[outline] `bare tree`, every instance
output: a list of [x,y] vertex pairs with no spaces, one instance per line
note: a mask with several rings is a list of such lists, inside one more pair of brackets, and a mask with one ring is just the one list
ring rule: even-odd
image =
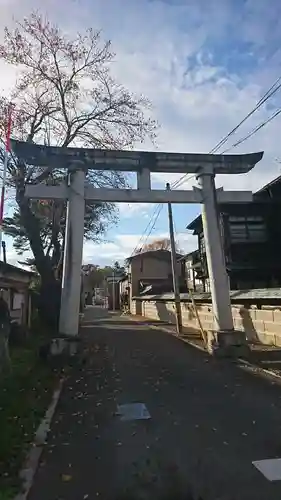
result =
[[[13,124],[13,136],[22,140],[49,145],[107,148],[132,148],[136,142],[141,142],[146,138],[155,139],[156,123],[149,117],[149,102],[142,96],[135,96],[114,80],[109,71],[114,57],[110,42],[104,42],[100,32],[90,28],[72,38],[65,35],[60,29],[38,14],[34,13],[17,24],[14,30],[5,29],[4,41],[0,46],[0,58],[21,70],[11,96],[14,105]],[[40,203],[28,200],[24,196],[26,182],[37,183],[41,182],[57,184],[65,174],[61,171],[51,171],[47,169],[30,168],[12,155],[9,162],[9,186],[14,188],[17,207],[14,217],[7,221],[6,228],[16,239],[17,248],[21,253],[30,247],[33,253],[35,265],[41,277],[41,308],[46,319],[58,313],[59,295],[59,270],[62,260],[65,219],[65,204],[60,202]],[[117,213],[112,205],[88,203],[86,207],[85,225],[87,237],[92,238],[103,233]],[[118,187],[126,185],[126,179],[122,174],[113,172],[96,172],[88,175],[88,181],[97,186],[109,186]],[[0,129],[5,129],[5,119],[8,102],[3,97],[0,101]]]
[[159,239],[156,239],[150,243],[144,245],[143,247],[138,250],[138,253],[155,250],[170,250],[171,248],[170,239],[168,238],[163,238]]

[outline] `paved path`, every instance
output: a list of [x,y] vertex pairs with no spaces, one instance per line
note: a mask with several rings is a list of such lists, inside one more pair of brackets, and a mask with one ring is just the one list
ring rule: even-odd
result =
[[[228,361],[218,361],[163,332],[148,329],[146,325],[115,316],[108,317],[102,312],[103,317],[92,326],[87,312],[83,330],[86,346],[86,363],[74,369],[66,384],[57,411],[48,443],[29,500],[130,499],[140,498],[136,496],[118,496],[124,485],[131,486],[136,492],[141,490],[141,482],[150,482],[149,491],[164,489],[167,493],[172,481],[173,494],[163,498],[187,500],[201,498],[205,500],[276,500],[281,497],[281,481],[269,482],[252,464],[253,460],[281,457],[281,386],[243,370]],[[143,402],[152,416],[150,420],[122,422],[116,414],[116,404]],[[184,492],[191,488],[194,496],[176,496],[182,479]],[[159,498],[152,495],[143,498]]]

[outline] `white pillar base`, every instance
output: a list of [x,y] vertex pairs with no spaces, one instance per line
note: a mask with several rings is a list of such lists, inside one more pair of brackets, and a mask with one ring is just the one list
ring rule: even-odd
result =
[[80,338],[70,337],[69,338],[63,337],[59,337],[51,340],[49,354],[50,352],[51,357],[72,357],[77,355]]
[[244,331],[230,330],[225,331],[207,331],[207,348],[209,353],[217,357],[248,357],[250,350],[246,337],[246,333]]

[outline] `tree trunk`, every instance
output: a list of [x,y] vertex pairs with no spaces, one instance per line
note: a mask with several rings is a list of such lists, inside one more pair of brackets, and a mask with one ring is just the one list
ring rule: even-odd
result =
[[59,318],[61,295],[61,282],[57,280],[53,279],[49,280],[41,279],[40,294],[38,308],[40,317],[46,325],[54,330],[54,334],[58,331],[59,323]]
[[27,236],[29,240],[31,249],[33,253],[37,270],[40,275],[41,279],[40,294],[38,306],[38,312],[43,322],[50,327],[57,330],[58,326],[61,294],[61,282],[56,279],[54,270],[52,266],[51,259],[45,255],[40,235],[40,227],[37,219],[30,209],[29,200],[24,195],[24,181],[18,183],[17,189],[16,198],[20,211],[22,225],[25,229]]

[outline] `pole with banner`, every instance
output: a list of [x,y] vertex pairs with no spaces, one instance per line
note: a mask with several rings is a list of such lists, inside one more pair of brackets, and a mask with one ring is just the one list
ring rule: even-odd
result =
[[1,252],[0,256],[2,257],[2,250],[3,228],[4,206],[5,199],[5,195],[6,181],[7,174],[8,158],[10,150],[10,142],[12,123],[12,104],[10,104],[8,108],[7,124],[5,142],[5,151],[3,168],[2,185],[1,195],[0,208],[0,252]]

